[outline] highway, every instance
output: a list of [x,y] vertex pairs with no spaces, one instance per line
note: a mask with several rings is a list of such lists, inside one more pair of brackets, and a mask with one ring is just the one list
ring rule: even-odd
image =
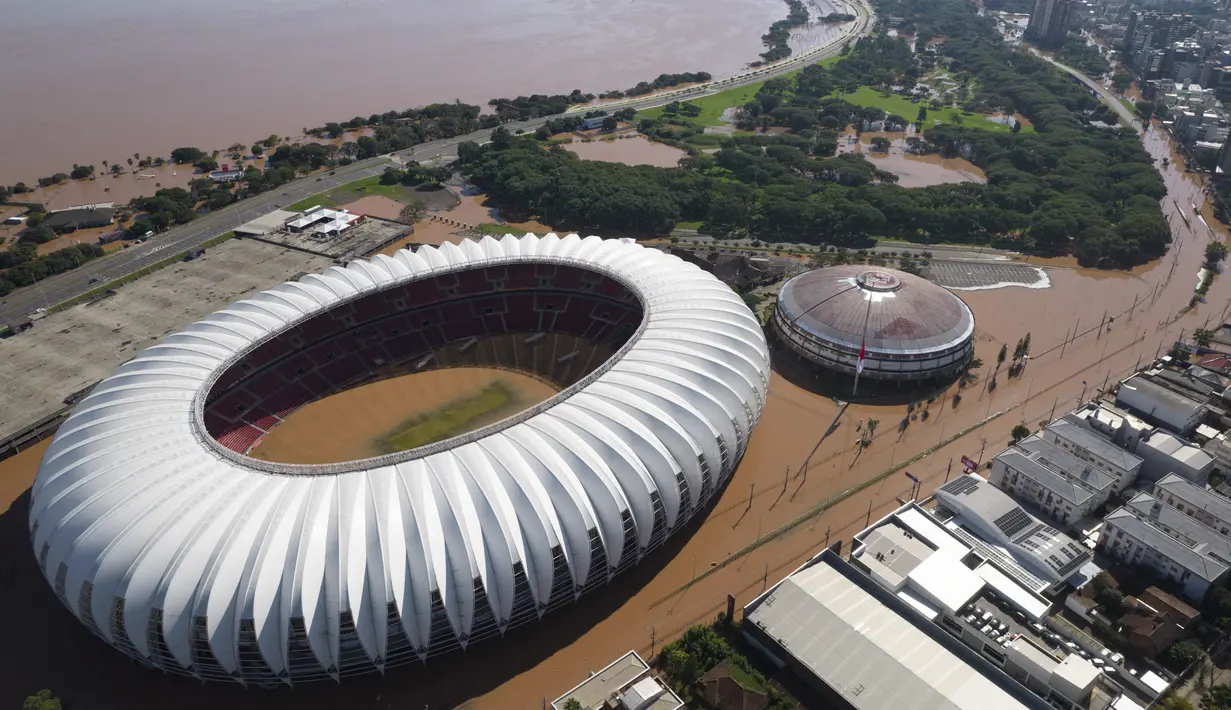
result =
[[[11,293],[0,302],[0,325],[16,322],[42,308],[48,308],[80,296],[101,285],[135,272],[176,254],[189,250],[273,210],[355,181],[379,174],[395,160],[425,160],[455,158],[457,144],[464,141],[486,142],[491,130],[482,130],[473,133],[418,145],[391,155],[367,159],[336,169],[330,174],[312,175],[199,217],[191,223],[170,229],[142,243]],[[847,41],[869,33],[874,16],[865,4],[850,3],[858,19],[849,25],[840,36],[824,45],[812,48],[782,61],[731,77],[683,89],[641,98],[605,103],[597,108],[631,108],[641,110],[680,100],[710,95],[784,74],[839,53]],[[555,116],[504,124],[509,131],[531,131]],[[572,110],[594,110],[594,104]]]
[[1068,66],[1056,61],[1050,57],[1032,49],[1034,53],[1063,71],[1073,76],[1099,94],[1103,101],[1111,108],[1129,125],[1136,129],[1139,133],[1143,132],[1142,122],[1136,115],[1120,102],[1114,94],[1101,84],[1080,72]]

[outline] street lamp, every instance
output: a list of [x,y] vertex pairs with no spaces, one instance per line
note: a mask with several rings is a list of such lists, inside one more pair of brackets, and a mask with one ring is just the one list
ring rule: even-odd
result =
[[910,501],[914,501],[917,496],[916,490],[920,485],[920,480],[908,471],[904,471],[904,475],[913,482],[912,484]]

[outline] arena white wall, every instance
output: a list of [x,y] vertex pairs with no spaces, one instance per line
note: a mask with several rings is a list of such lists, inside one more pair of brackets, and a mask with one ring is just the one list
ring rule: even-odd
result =
[[[768,354],[760,326],[738,297],[708,273],[669,255],[624,241],[529,235],[397,252],[280,285],[192,324],[124,365],[80,403],[48,449],[33,489],[30,516],[33,547],[45,575],[66,606],[104,640],[150,665],[207,679],[288,683],[380,669],[471,642],[485,596],[500,634],[516,622],[518,568],[524,571],[536,618],[562,600],[551,596],[558,569],[552,550],[562,551],[574,597],[636,560],[623,558],[630,515],[636,559],[649,547],[660,507],[668,533],[677,530],[733,472],[764,406],[769,376]],[[601,271],[624,282],[644,303],[642,327],[601,370],[509,426],[423,453],[409,452],[346,467],[269,470],[268,465],[223,449],[203,432],[199,405],[213,377],[258,341],[354,296],[454,269],[524,261],[553,261]]]

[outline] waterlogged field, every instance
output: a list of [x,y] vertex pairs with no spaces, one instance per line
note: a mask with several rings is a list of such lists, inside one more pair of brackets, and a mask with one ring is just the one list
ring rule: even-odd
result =
[[454,368],[407,375],[354,388],[310,404],[294,412],[268,434],[250,455],[258,459],[297,464],[313,464],[355,460],[406,450],[452,437],[503,419],[552,396],[557,389],[542,381],[516,372],[483,368]]

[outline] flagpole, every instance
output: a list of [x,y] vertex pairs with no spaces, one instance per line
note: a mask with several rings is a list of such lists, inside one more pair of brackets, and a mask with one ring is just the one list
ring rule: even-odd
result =
[[856,397],[859,379],[862,371],[866,352],[866,335],[867,325],[870,318],[870,311],[872,303],[872,293],[867,293],[868,304],[865,314],[865,320],[861,332],[861,345],[859,354],[856,365],[856,371],[852,394],[852,398]]

